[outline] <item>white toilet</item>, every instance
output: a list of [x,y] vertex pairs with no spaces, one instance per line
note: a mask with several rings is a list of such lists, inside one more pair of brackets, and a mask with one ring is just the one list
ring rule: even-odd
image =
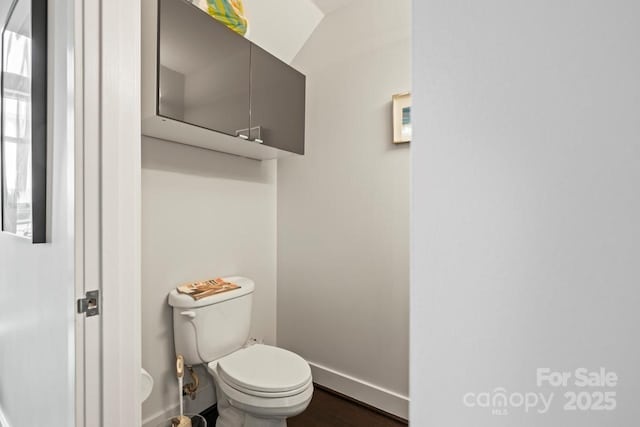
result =
[[186,365],[206,364],[215,381],[219,417],[215,427],[286,427],[286,418],[297,415],[306,409],[312,398],[313,390],[311,371],[307,362],[295,353],[275,347],[261,344],[247,345],[250,327],[252,299],[255,283],[250,279],[242,277],[230,277],[225,279],[236,284],[241,288],[197,300],[173,290],[169,296],[169,303],[173,308],[174,337],[176,353],[183,355]]

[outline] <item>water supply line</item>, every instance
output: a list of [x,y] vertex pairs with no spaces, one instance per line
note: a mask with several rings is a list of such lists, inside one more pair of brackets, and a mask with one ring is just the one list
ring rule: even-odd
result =
[[199,386],[199,379],[192,366],[186,366],[189,373],[191,377],[193,382],[183,385],[183,395],[187,395],[193,400],[195,400],[197,391]]

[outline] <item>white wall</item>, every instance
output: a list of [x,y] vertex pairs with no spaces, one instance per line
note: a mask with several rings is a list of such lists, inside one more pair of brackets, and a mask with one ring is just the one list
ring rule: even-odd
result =
[[288,64],[298,53],[324,16],[321,10],[310,0],[271,0],[267,2],[260,0],[244,0],[244,8],[249,24],[247,38]]
[[[639,347],[640,213],[640,78],[640,3],[631,1],[606,2],[581,0],[532,2],[501,0],[480,2],[432,0],[414,2],[414,87],[412,313],[412,399],[411,422],[417,426],[620,426],[636,424],[640,413],[636,400],[640,392]],[[617,387],[581,389],[588,392],[617,391],[616,411],[563,411],[566,391],[579,391],[571,378],[567,388],[536,387],[536,368],[572,371],[581,367],[614,370],[620,379]],[[511,408],[507,416],[493,416],[489,408],[463,406],[464,393],[490,391],[502,386],[509,392],[556,392],[550,412],[523,414],[522,408]]]
[[[324,15],[313,0],[271,0],[267,2],[260,0],[243,0],[243,6],[245,15],[249,23],[246,37],[284,62],[290,63],[305,43]],[[198,0],[192,2],[203,10],[208,11],[207,0]]]
[[[50,243],[37,245],[5,233],[0,233],[0,424],[4,427],[38,426],[67,427],[74,424],[74,294],[74,187],[73,88],[70,84],[73,80],[72,60],[73,56],[73,1],[59,1],[50,11],[49,47],[50,51],[49,73],[50,119],[49,127],[50,149]],[[0,22],[4,24],[7,11],[3,3],[0,12]]]
[[[142,365],[154,377],[155,385],[152,395],[143,405],[143,418],[145,425],[154,426],[164,417],[175,414],[175,407],[178,403],[171,310],[167,303],[167,295],[172,288],[187,281],[230,275],[242,275],[255,279],[253,322],[251,336],[275,345],[276,334],[276,161],[257,161],[159,140],[143,137],[142,202]],[[203,392],[194,403],[187,399],[187,410],[198,412],[215,403],[209,374],[203,369],[199,369]]]
[[278,345],[295,351],[313,363],[315,381],[393,413],[406,417],[408,388],[409,198],[409,145],[392,145],[391,98],[393,94],[410,90],[410,1],[395,2],[392,9],[387,2],[378,0],[355,2],[326,16],[292,64],[307,75],[306,156],[281,159],[278,163]]

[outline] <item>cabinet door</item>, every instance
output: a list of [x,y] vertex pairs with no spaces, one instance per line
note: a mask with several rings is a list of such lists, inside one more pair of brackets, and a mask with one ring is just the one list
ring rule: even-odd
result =
[[305,117],[305,88],[306,80],[305,76],[256,45],[251,45],[251,139],[261,141],[265,145],[300,154],[304,154]]
[[158,85],[158,115],[235,136],[248,133],[250,100],[250,42],[212,18],[205,12],[182,0],[159,0]]

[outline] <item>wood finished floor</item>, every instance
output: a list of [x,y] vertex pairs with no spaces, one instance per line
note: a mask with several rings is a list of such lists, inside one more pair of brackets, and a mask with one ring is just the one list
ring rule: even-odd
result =
[[358,404],[342,398],[316,387],[314,390],[313,398],[308,408],[301,415],[287,419],[287,427],[401,427],[405,427],[406,424],[387,417],[372,410]]

